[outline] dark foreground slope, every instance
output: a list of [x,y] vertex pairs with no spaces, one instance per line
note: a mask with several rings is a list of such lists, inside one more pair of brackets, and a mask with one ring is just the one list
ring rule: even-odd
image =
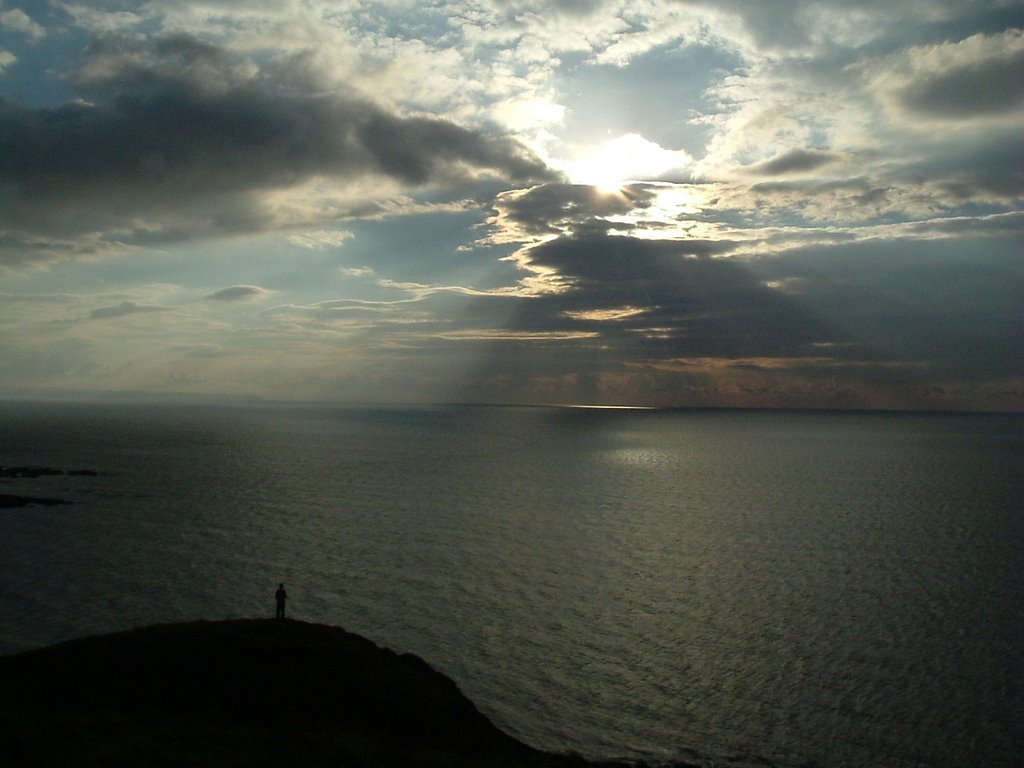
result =
[[580,759],[537,752],[503,733],[487,720],[450,680],[413,655],[398,655],[339,628],[293,621],[241,620],[156,626],[100,637],[70,641],[49,648],[0,658],[0,754],[5,765],[270,766],[531,766],[558,768],[587,765]]

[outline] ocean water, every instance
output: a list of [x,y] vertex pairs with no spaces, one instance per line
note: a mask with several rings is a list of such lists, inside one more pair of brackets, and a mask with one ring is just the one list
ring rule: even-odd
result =
[[0,402],[0,464],[97,472],[0,479],[0,493],[68,499],[73,505],[0,509],[0,654],[153,622],[273,615],[276,584],[286,582],[291,617],[343,626],[399,651],[414,652],[451,677],[499,727],[537,747],[592,756],[692,761],[698,764],[922,768],[1024,766],[1024,420],[1021,416],[611,410],[469,407],[370,410],[296,405],[225,406]]

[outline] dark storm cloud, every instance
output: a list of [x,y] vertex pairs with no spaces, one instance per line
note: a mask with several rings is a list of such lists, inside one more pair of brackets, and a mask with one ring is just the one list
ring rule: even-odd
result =
[[533,248],[529,253],[532,266],[557,272],[569,287],[566,292],[523,302],[512,327],[526,331],[554,330],[595,332],[601,344],[621,344],[620,354],[630,358],[700,356],[787,356],[808,354],[811,343],[847,341],[846,336],[805,312],[779,292],[766,287],[760,277],[735,259],[708,258],[728,247],[711,241],[659,241],[620,236],[561,237]]
[[834,153],[816,150],[795,149],[778,155],[768,161],[745,167],[745,172],[755,175],[772,176],[809,172],[839,161],[840,157]]
[[613,345],[624,360],[665,359],[689,356],[806,356],[814,343],[847,341],[847,336],[803,310],[736,259],[715,258],[730,253],[736,244],[728,240],[688,239],[660,240],[608,234],[614,229],[602,218],[651,204],[657,189],[638,184],[623,190],[624,195],[611,195],[586,186],[547,185],[504,197],[496,203],[503,225],[511,224],[531,233],[560,232],[564,235],[532,247],[522,255],[524,266],[546,276],[565,290],[521,302],[508,327],[525,333],[557,332],[594,334],[591,342],[572,342],[586,347]]
[[[926,363],[934,373],[954,375],[968,381],[1024,374],[1024,326],[1020,322],[1024,292],[1024,269],[1020,264],[1018,230],[1004,217],[991,217],[990,227],[973,229],[981,236],[972,252],[965,252],[960,238],[916,241],[873,241],[793,250],[772,259],[751,262],[747,268],[764,282],[784,282],[789,299],[844,331],[844,339],[876,352],[881,358]],[[960,235],[958,222],[950,222],[949,229]]]
[[268,292],[261,287],[249,285],[239,285],[221,289],[204,297],[208,300],[227,302],[237,301],[265,296]]
[[571,279],[574,285],[589,289],[599,286],[616,291],[632,292],[638,285],[651,286],[665,285],[670,291],[683,273],[679,271],[689,263],[728,251],[730,246],[728,242],[705,240],[657,241],[618,236],[565,237],[530,249],[530,260],[533,265],[551,269]]
[[[255,200],[259,192],[291,188],[320,175],[346,181],[376,174],[410,185],[456,182],[483,171],[516,181],[552,177],[543,164],[514,140],[466,129],[444,119],[400,116],[356,96],[324,95],[303,91],[284,69],[265,65],[254,75],[217,48],[182,36],[145,43],[112,40],[93,47],[75,80],[86,100],[38,110],[0,101],[0,224],[14,231],[45,233],[48,237],[129,228],[137,217],[165,218],[201,212],[213,229],[230,230],[258,226],[261,214]],[[188,227],[178,224],[181,237]]]
[[645,209],[654,198],[654,190],[640,185],[626,187],[616,194],[605,192],[594,186],[574,184],[550,183],[502,196],[495,204],[505,222],[514,225],[525,235],[541,235],[561,232],[565,227],[592,221],[614,215],[624,215],[638,209]]
[[[842,378],[852,404],[867,391],[920,392],[923,380],[958,382],[957,387],[986,387],[1024,373],[1024,326],[1020,325],[1024,276],[1018,261],[1022,218],[1019,212],[932,220],[902,225],[903,238],[857,240],[850,231],[808,233],[814,245],[798,246],[799,239],[787,234],[788,250],[765,257],[732,255],[735,243],[706,240],[657,240],[610,234],[600,216],[617,213],[619,204],[589,189],[555,185],[499,198],[500,221],[537,233],[559,231],[563,234],[521,252],[521,265],[547,277],[560,291],[516,301],[504,327],[524,334],[524,340],[494,340],[486,367],[488,376],[512,376],[516,366],[530,366],[552,378],[571,370],[579,378],[673,367],[666,381],[709,376],[707,369],[741,372],[813,387]],[[806,183],[776,182],[763,185],[763,194],[810,194]],[[875,199],[885,197],[860,179],[839,184],[849,193]],[[556,359],[541,360],[543,349],[558,349]]]
[[147,305],[139,304],[133,301],[124,301],[116,305],[101,307],[95,309],[90,312],[89,317],[93,319],[108,319],[133,314],[159,312],[167,309],[157,305]]

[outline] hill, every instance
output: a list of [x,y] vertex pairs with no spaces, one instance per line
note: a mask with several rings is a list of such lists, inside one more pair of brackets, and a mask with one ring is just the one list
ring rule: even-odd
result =
[[46,648],[0,658],[0,749],[5,765],[200,766],[400,766],[580,768],[591,765],[578,757],[539,752],[505,734],[486,719],[452,681],[415,656],[395,653],[340,628],[288,620],[236,620],[152,626],[104,636],[74,640]]

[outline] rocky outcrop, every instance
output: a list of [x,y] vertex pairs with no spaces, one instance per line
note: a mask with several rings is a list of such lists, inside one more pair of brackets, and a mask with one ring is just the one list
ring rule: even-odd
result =
[[86,469],[66,470],[51,467],[31,466],[16,466],[12,467],[0,466],[0,478],[36,478],[50,476],[96,476],[100,474],[95,471]]
[[63,499],[44,497],[34,497],[6,494],[0,494],[0,508],[10,508],[30,506],[54,506],[71,504],[72,502]]

